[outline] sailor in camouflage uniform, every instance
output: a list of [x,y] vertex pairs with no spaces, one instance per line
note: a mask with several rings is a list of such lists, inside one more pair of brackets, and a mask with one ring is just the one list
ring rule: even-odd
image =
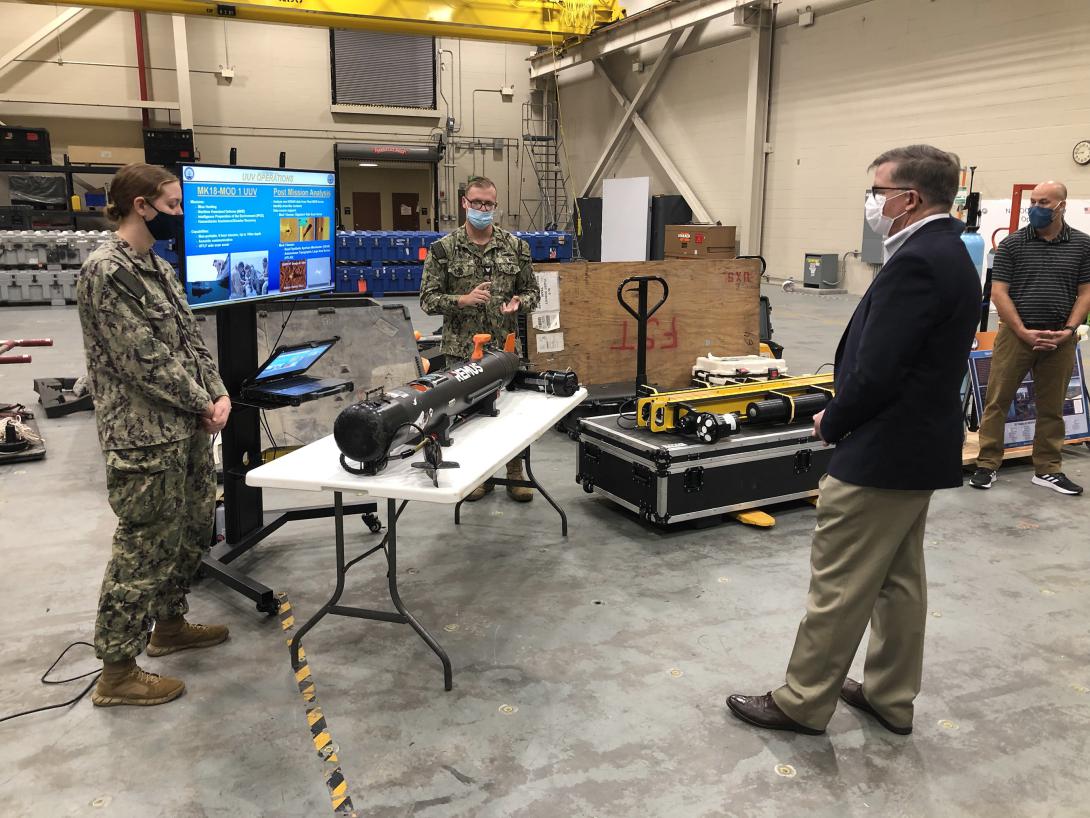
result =
[[[420,305],[428,315],[443,315],[442,352],[450,359],[468,359],[473,349],[473,335],[480,333],[489,333],[495,342],[502,343],[509,333],[517,333],[518,312],[528,313],[536,308],[541,295],[532,269],[530,249],[527,243],[492,223],[498,195],[495,183],[480,176],[469,182],[462,200],[467,216],[466,224],[432,245],[425,262],[420,290]],[[532,501],[533,494],[529,488],[508,486],[508,495],[520,502]],[[517,458],[507,464],[508,479],[524,480],[521,460]],[[487,481],[465,499],[475,502],[494,489],[491,481]]]
[[227,638],[227,627],[186,623],[187,593],[212,534],[216,486],[210,437],[225,426],[231,404],[173,269],[150,250],[155,239],[177,236],[181,217],[181,189],[176,178],[161,168],[138,164],[122,168],[112,181],[109,215],[120,222],[117,233],[90,255],[78,278],[77,301],[101,448],[105,454],[109,503],[119,520],[101,590],[93,644],[105,667],[92,698],[96,706],[160,704],[181,696],[185,685],[179,680],[143,672],[134,661],[144,649],[150,624],[156,624],[146,651],[151,656],[222,643]]

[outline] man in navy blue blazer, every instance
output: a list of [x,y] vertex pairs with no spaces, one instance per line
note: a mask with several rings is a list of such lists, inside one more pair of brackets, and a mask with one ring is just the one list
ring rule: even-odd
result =
[[[960,237],[964,224],[948,215],[958,188],[960,164],[957,156],[924,144],[889,150],[873,161],[873,186],[867,200],[867,222],[885,238],[886,262],[859,303],[840,341],[835,358],[835,397],[814,422],[814,435],[836,446],[827,475],[822,479],[811,558],[812,572],[806,607],[782,687],[763,696],[731,695],[726,702],[735,716],[759,727],[822,734],[840,698],[902,736],[912,731],[913,702],[920,689],[927,604],[923,546],[926,517],[933,490],[962,486],[963,417],[960,390],[980,311],[981,291],[978,274]],[[862,684],[846,677],[869,620],[871,627]]]

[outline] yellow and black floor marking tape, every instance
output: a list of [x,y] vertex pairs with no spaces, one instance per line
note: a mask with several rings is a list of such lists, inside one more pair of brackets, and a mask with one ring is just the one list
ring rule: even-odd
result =
[[[297,684],[303,700],[307,719],[315,749],[323,761],[325,782],[328,790],[334,815],[358,818],[358,814],[355,810],[341,769],[336,746],[333,741],[324,715],[319,705],[315,686],[304,651],[301,647],[299,653],[300,664],[294,670]],[[284,594],[278,594],[280,622],[283,632],[287,635],[289,646],[295,622],[292,606]]]

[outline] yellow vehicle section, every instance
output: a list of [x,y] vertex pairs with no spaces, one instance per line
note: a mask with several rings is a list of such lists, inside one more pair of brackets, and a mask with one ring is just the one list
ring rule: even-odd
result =
[[833,391],[833,373],[816,375],[808,375],[714,387],[707,387],[661,392],[637,399],[637,424],[654,432],[666,432],[676,430],[679,419],[690,411],[710,412],[716,414],[737,413],[744,417],[748,403],[773,395],[799,396],[817,391]]

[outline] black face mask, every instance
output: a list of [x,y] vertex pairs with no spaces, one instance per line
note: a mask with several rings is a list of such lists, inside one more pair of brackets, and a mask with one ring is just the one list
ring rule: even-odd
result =
[[150,220],[145,220],[145,224],[155,240],[168,240],[180,238],[183,231],[183,216],[164,212],[155,207],[151,202],[147,203],[156,211],[156,215]]

